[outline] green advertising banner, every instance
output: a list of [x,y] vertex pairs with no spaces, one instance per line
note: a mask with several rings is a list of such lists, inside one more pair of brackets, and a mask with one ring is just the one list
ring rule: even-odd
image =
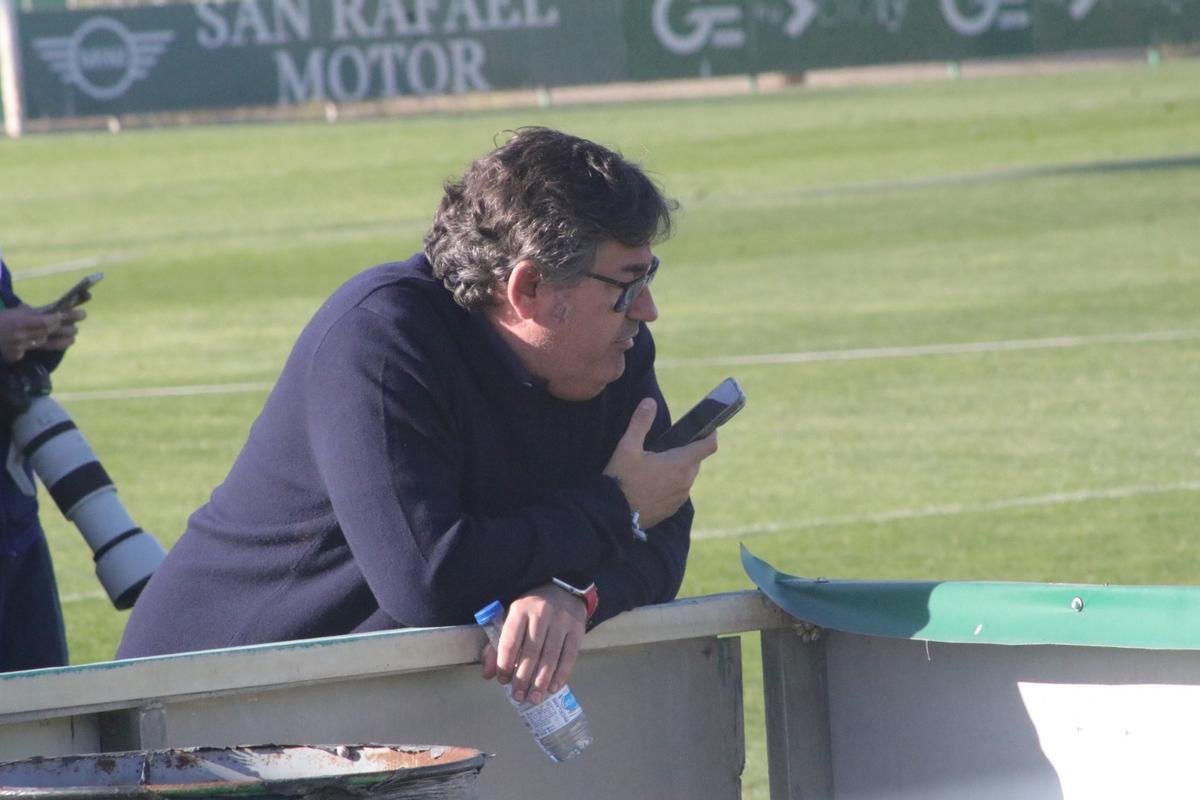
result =
[[26,113],[29,119],[255,106],[285,106],[315,102],[345,103],[401,97],[640,80],[686,78],[881,63],[1034,54],[1077,49],[1195,41],[1200,38],[1200,0],[579,0],[209,0],[199,3],[83,10],[30,11],[19,15]]
[[625,48],[640,55],[628,63],[629,78],[643,80],[714,74],[742,74],[917,61],[956,61],[974,58],[1032,55],[1064,51],[1194,41],[1200,37],[1200,3],[1196,0],[793,0],[730,2],[688,2],[684,0],[655,0],[644,3],[629,2],[624,13]]

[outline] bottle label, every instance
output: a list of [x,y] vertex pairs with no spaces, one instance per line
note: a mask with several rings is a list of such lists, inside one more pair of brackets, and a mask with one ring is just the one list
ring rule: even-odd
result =
[[582,708],[568,687],[565,686],[536,706],[525,703],[516,704],[523,719],[535,738],[540,739],[562,728],[582,715]]

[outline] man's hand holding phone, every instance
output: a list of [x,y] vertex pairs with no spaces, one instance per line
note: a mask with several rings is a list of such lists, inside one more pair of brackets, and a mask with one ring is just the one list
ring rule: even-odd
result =
[[683,505],[699,472],[701,462],[717,450],[717,438],[714,434],[680,447],[660,452],[647,451],[643,444],[655,418],[656,404],[652,398],[645,398],[639,404],[632,416],[628,427],[603,472],[617,479],[631,508],[639,512],[639,524],[645,528],[652,527],[673,514]]
[[60,351],[64,351],[74,344],[78,331],[77,323],[85,319],[88,313],[82,309],[75,308],[61,312],[48,312],[45,316],[57,316],[60,321],[59,325],[46,339],[38,349]]
[[727,378],[668,429],[646,446],[646,436],[655,418],[656,402],[650,398],[642,400],[635,412],[604,473],[617,479],[630,506],[638,512],[640,526],[649,528],[673,514],[686,500],[699,471],[700,463],[717,449],[716,430],[745,406],[746,396],[734,378]]
[[91,299],[91,290],[105,275],[97,271],[83,278],[55,301],[40,310],[48,317],[58,316],[60,320],[59,326],[47,339],[40,349],[64,351],[74,343],[78,331],[77,323],[86,318],[87,312],[76,307]]
[[91,288],[104,278],[104,274],[97,272],[86,276],[68,290],[54,302],[40,309],[48,313],[57,313],[69,311],[91,299]]
[[[48,313],[26,306],[0,310],[0,355],[6,363],[12,364],[22,360],[29,351],[50,348],[56,343],[63,330],[63,314],[55,313]],[[73,342],[74,326],[72,322],[70,337]]]
[[78,332],[77,324],[87,317],[87,312],[76,307],[90,299],[90,289],[103,278],[103,273],[93,273],[78,282],[53,303],[37,308],[24,305],[15,308],[0,310],[0,357],[7,363],[15,363],[23,359],[28,352],[36,350],[65,351],[74,343]]

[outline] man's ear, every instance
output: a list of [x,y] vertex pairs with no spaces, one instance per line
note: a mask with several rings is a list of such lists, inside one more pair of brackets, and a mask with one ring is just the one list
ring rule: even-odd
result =
[[538,311],[539,291],[543,296],[546,290],[542,285],[542,277],[540,271],[532,261],[522,260],[516,264],[510,273],[506,286],[506,294],[509,305],[521,319],[533,319]]

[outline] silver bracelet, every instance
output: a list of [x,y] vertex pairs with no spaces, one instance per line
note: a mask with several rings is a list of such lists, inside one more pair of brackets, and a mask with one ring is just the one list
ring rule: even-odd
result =
[[643,542],[647,541],[648,537],[646,531],[641,528],[640,523],[640,511],[634,510],[631,515],[632,533],[635,539]]

